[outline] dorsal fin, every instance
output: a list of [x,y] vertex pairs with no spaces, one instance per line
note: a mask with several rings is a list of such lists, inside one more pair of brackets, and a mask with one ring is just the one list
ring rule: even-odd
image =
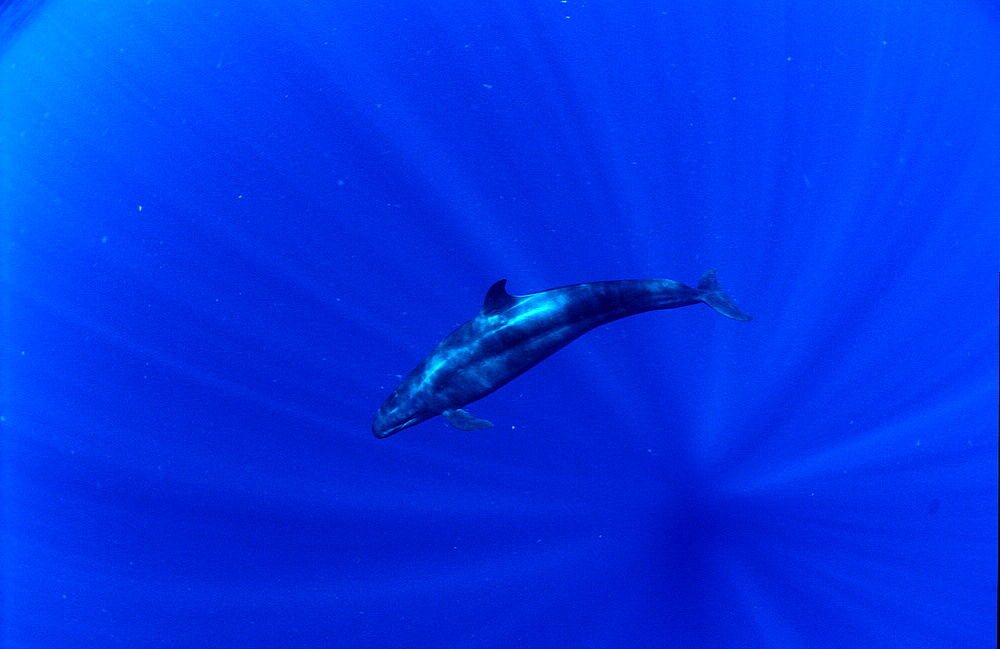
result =
[[505,286],[507,279],[501,279],[492,285],[486,294],[481,313],[485,315],[491,315],[502,311],[512,306],[516,303],[516,297],[511,295],[507,292]]

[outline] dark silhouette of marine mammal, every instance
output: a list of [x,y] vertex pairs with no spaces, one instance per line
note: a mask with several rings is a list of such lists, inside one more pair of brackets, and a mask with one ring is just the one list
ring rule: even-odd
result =
[[487,292],[480,314],[451,333],[406,377],[380,408],[373,421],[372,431],[375,438],[384,438],[443,413],[451,425],[464,431],[493,427],[491,422],[475,418],[461,407],[488,395],[593,328],[621,318],[652,310],[677,308],[702,302],[728,318],[744,321],[750,320],[718,286],[714,269],[704,273],[696,289],[668,279],[623,280],[579,284],[518,296],[508,294],[505,288],[506,280],[497,281]]

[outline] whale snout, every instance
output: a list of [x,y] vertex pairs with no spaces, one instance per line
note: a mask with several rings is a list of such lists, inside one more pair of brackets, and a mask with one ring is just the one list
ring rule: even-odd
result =
[[372,432],[375,438],[381,439],[392,435],[419,422],[415,418],[411,418],[401,423],[397,424],[384,423],[377,417],[372,425]]
[[406,428],[413,426],[430,418],[434,414],[426,414],[421,412],[413,413],[402,409],[388,402],[377,413],[372,424],[372,433],[375,438],[381,439],[392,435]]

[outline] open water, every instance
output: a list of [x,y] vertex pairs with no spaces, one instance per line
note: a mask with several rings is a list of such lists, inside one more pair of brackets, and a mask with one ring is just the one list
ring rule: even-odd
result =
[[[323,2],[57,0],[6,3],[0,12],[0,193],[2,504],[2,649],[201,647],[280,648],[995,648],[997,575],[997,278],[1000,226],[1000,8],[993,2],[579,0]],[[709,267],[752,322],[732,322],[701,306],[645,314],[600,327],[468,410],[497,427],[462,433],[439,417],[380,441],[369,432],[373,415],[386,396],[442,337],[478,312],[488,286],[505,277],[513,294],[596,280],[665,277],[692,284]]]

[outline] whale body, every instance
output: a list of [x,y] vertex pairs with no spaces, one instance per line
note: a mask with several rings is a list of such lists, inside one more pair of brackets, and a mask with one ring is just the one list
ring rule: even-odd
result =
[[506,280],[497,281],[488,291],[479,315],[460,326],[440,342],[430,353],[401,383],[380,408],[373,421],[372,432],[376,438],[384,438],[443,413],[451,425],[464,431],[493,427],[491,422],[476,418],[461,408],[488,395],[593,328],[621,318],[652,310],[668,309],[704,303],[728,318],[744,321],[750,320],[718,286],[714,269],[704,273],[696,288],[668,279],[623,280],[577,284],[524,295],[510,295],[505,288]]

